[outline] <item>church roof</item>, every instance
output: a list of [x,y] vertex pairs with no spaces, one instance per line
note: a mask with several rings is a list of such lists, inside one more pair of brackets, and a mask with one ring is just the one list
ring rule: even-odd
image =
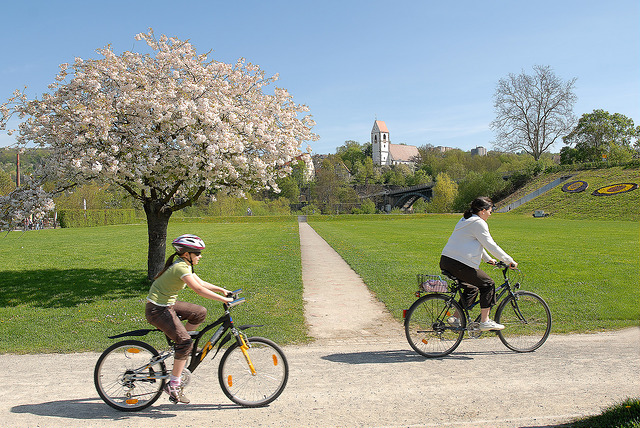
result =
[[417,147],[408,145],[393,144],[389,144],[389,152],[393,160],[398,161],[411,161],[415,157],[420,157],[419,152]]
[[377,120],[376,119],[375,124],[378,128],[380,132],[384,132],[387,133],[389,132],[386,125],[384,121]]

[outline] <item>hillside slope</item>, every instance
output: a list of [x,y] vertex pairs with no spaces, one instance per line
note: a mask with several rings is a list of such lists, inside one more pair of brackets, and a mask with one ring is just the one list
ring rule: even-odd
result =
[[543,210],[554,217],[572,219],[584,219],[629,220],[636,221],[640,220],[640,189],[607,196],[594,196],[592,192],[602,187],[620,183],[635,183],[640,185],[640,171],[636,168],[614,167],[613,168],[544,174],[533,180],[518,191],[497,204],[498,208],[515,201],[563,175],[576,174],[571,178],[566,180],[564,184],[579,180],[589,183],[587,189],[578,193],[562,192],[562,184],[509,212],[515,214],[531,216],[535,210]]

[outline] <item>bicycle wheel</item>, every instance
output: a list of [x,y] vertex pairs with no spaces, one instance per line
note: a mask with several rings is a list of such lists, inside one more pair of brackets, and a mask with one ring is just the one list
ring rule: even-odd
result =
[[126,340],[114,344],[104,351],[97,361],[94,372],[94,382],[97,392],[106,404],[120,411],[138,411],[150,406],[160,397],[167,373],[164,362],[151,364],[152,358],[157,357],[159,353],[150,345],[141,341],[131,340]]
[[[453,352],[461,342],[465,331],[466,321],[463,310],[458,303],[441,294],[428,294],[418,299],[407,311],[405,321],[405,332],[408,342],[416,352],[426,357],[441,357]],[[453,326],[448,323],[448,318],[452,316],[457,312],[459,314],[460,326]]]
[[225,395],[233,402],[245,407],[257,407],[264,406],[272,402],[283,392],[288,379],[289,369],[287,360],[283,352],[278,345],[267,339],[259,337],[252,337],[248,339],[250,347],[246,350],[254,371],[253,372],[239,345],[235,343],[229,347],[222,357],[219,366],[218,376],[220,385]]
[[513,351],[520,352],[532,352],[544,344],[550,333],[552,320],[550,310],[546,302],[539,296],[534,293],[526,291],[518,291],[504,300],[497,308],[495,316],[496,322],[504,325],[506,329],[498,331],[498,335],[503,344]]

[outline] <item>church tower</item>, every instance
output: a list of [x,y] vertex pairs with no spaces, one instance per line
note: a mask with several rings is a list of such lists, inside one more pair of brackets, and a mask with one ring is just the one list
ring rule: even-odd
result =
[[372,155],[374,165],[385,165],[389,164],[389,156],[390,136],[386,125],[384,121],[375,120],[371,133]]

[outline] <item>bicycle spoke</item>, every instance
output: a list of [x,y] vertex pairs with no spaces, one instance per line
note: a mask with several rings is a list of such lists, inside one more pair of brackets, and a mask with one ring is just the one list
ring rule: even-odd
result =
[[219,382],[226,395],[233,401],[243,406],[254,407],[266,405],[276,399],[284,389],[288,378],[288,364],[280,348],[272,342],[263,338],[249,338],[250,346],[246,351],[253,368],[249,366],[247,359],[238,345],[234,345],[227,350],[221,359],[219,371]]
[[542,298],[533,293],[525,291],[519,291],[509,298],[500,306],[496,312],[496,321],[506,326],[505,329],[499,332],[498,335],[503,343],[509,348],[518,352],[530,352],[538,348],[545,342],[549,335],[551,327],[551,315],[548,306]]
[[450,304],[445,296],[437,295],[427,295],[417,300],[408,311],[405,323],[405,333],[410,344],[415,351],[422,355],[429,357],[443,356],[453,351],[458,345],[462,339],[464,328],[455,327],[448,324],[448,319],[457,311],[462,312],[454,302]]
[[152,364],[152,358],[158,354],[150,345],[136,341],[125,341],[113,345],[102,354],[97,363],[94,373],[94,381],[97,390],[102,399],[110,406],[125,411],[140,410],[147,407],[157,400],[162,392],[163,380],[166,375],[166,370],[162,362]]

